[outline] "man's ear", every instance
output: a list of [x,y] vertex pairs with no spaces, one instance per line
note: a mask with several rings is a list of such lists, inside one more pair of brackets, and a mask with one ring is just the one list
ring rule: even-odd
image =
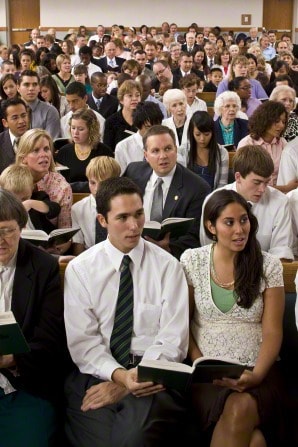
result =
[[235,175],[234,173],[236,183],[239,183],[241,178],[241,176],[240,172],[235,172]]
[[107,222],[105,218],[102,214],[99,213],[97,216],[97,219],[100,224],[103,228],[107,228]]
[[2,123],[5,128],[9,128],[8,121],[7,123],[6,119],[3,118],[2,121]]
[[144,149],[143,153],[144,151],[144,157],[147,162],[148,162],[147,155],[147,151]]

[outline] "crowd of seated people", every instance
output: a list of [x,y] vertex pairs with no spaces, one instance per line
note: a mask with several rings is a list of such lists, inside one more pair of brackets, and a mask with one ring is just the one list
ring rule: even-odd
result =
[[[194,426],[187,435],[190,442],[197,442],[202,434],[215,447],[221,447],[221,438],[230,440],[231,445],[277,447],[284,434],[281,413],[286,404],[279,393],[284,387],[275,362],[280,347],[283,298],[281,263],[298,259],[298,113],[296,109],[298,86],[297,47],[285,33],[278,41],[276,32],[225,33],[218,27],[200,29],[195,22],[180,33],[177,24],[164,22],[160,28],[143,25],[137,29],[114,24],[109,31],[99,24],[94,35],[83,25],[59,40],[53,28],[42,36],[38,28],[31,31],[29,42],[0,47],[0,312],[13,311],[30,345],[30,353],[0,355],[0,398],[10,411],[0,407],[0,429],[15,447],[26,445],[41,447],[75,447],[160,445],[166,433],[178,442],[180,422],[186,423],[191,405]],[[209,386],[195,387],[192,402],[184,395],[174,395],[153,382],[138,383],[136,366],[142,358],[186,362],[210,353],[199,327],[207,312],[223,333],[226,325],[241,319],[237,330],[246,326],[246,320],[256,319],[250,334],[244,330],[242,337],[251,337],[252,358],[239,341],[233,358],[249,366],[238,380],[218,382],[216,394]],[[125,322],[133,320],[126,361],[112,348],[122,281],[126,281],[126,299],[135,299]],[[79,229],[73,238],[48,247],[34,247],[22,237],[22,229],[50,231]],[[161,222],[169,217],[192,220],[183,234],[166,233],[159,239],[141,235],[147,221]],[[10,413],[22,421],[24,404],[40,415],[40,430],[34,433],[21,424],[15,431]],[[16,295],[15,280],[26,282],[32,269],[33,292],[27,309]],[[58,278],[58,262],[68,263],[65,280],[65,314]],[[42,374],[58,388],[45,394],[34,376]],[[60,378],[53,367],[55,351],[63,361]],[[69,370],[65,400],[56,397]],[[230,429],[224,418],[235,413],[233,424],[242,426],[240,431]],[[204,282],[211,287],[213,302],[201,287]],[[82,200],[72,203],[77,192],[85,194]],[[248,421],[239,425],[245,408]],[[67,440],[62,436],[65,416]],[[272,309],[271,299],[276,299],[277,307]],[[146,278],[146,296],[141,289]],[[229,343],[227,353],[234,354]]]

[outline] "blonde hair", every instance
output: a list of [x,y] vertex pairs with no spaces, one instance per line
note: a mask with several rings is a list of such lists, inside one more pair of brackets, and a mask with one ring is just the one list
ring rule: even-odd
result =
[[100,140],[100,126],[96,116],[93,110],[91,109],[78,109],[77,111],[73,112],[72,116],[69,121],[70,127],[70,133],[71,131],[72,120],[82,119],[85,122],[88,129],[88,142],[92,148],[92,149],[96,148],[96,146]]
[[118,177],[120,176],[121,170],[119,163],[115,159],[111,157],[105,156],[99,156],[91,159],[87,166],[86,171],[86,175],[88,179],[93,178],[100,182],[109,178]]
[[124,95],[127,94],[132,94],[134,90],[137,90],[142,96],[142,87],[137,83],[133,80],[125,80],[118,89],[117,93],[117,97],[119,101],[122,101],[124,99]]
[[30,170],[27,166],[22,165],[12,164],[3,170],[0,176],[0,187],[11,192],[16,194],[21,193],[27,188],[29,188],[33,191],[34,186],[34,182],[33,177]]
[[30,153],[34,151],[35,146],[39,139],[44,137],[48,140],[52,155],[50,163],[49,171],[55,171],[55,164],[53,158],[53,144],[51,136],[45,130],[36,128],[37,129],[31,129],[25,132],[20,139],[16,156],[16,164],[23,165],[23,161],[26,156]]
[[59,54],[56,59],[56,64],[58,69],[61,70],[62,63],[66,60],[70,62],[71,62],[71,59],[69,55],[64,53],[65,54]]

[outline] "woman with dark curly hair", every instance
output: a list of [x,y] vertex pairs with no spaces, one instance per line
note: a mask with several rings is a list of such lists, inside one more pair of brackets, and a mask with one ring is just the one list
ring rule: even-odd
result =
[[272,186],[276,185],[277,178],[281,155],[283,149],[287,143],[283,135],[287,126],[288,117],[288,113],[284,105],[279,102],[269,100],[259,106],[250,117],[248,123],[249,135],[243,138],[238,144],[237,149],[243,146],[250,145],[260,145],[266,149],[272,157],[274,164],[274,170],[271,181],[268,183]]
[[193,114],[189,124],[188,135],[190,148],[189,153],[189,158],[187,167],[208,182],[212,189],[212,190],[226,185],[228,181],[229,158],[227,150],[222,146],[218,144],[216,140],[214,122],[211,116],[205,111],[198,111]]

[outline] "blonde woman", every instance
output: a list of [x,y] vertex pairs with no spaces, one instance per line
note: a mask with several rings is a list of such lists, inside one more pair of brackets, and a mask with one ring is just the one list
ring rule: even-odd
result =
[[94,112],[90,109],[78,109],[72,116],[70,120],[70,131],[72,142],[67,144],[60,149],[55,157],[56,162],[69,168],[66,172],[67,179],[70,183],[87,181],[86,172],[86,168],[90,160],[95,157],[103,155],[112,156],[113,158],[113,154],[109,147],[100,142],[100,130],[98,121]]
[[71,73],[71,59],[69,55],[65,54],[61,54],[57,56],[56,60],[56,64],[59,71],[58,73],[52,76],[56,83],[58,87],[60,94],[61,94],[65,95],[66,89],[66,88],[70,83],[75,81],[74,77]]
[[60,206],[61,210],[57,218],[51,221],[58,228],[64,228],[71,227],[71,217],[72,191],[70,185],[61,174],[56,171],[53,155],[53,144],[51,136],[45,130],[39,129],[30,129],[24,133],[20,139],[16,156],[16,164],[23,164],[28,166],[32,174],[36,190],[41,191],[45,191],[49,196],[51,201],[57,202]]
[[[216,96],[217,96],[224,92],[228,90],[228,83],[236,77],[241,76],[247,77],[248,73],[248,59],[244,56],[235,56],[232,60],[230,65],[229,76],[221,81],[217,89]],[[251,95],[252,98],[264,99],[269,97],[265,91],[260,82],[254,79],[250,79],[250,83],[252,88]]]

